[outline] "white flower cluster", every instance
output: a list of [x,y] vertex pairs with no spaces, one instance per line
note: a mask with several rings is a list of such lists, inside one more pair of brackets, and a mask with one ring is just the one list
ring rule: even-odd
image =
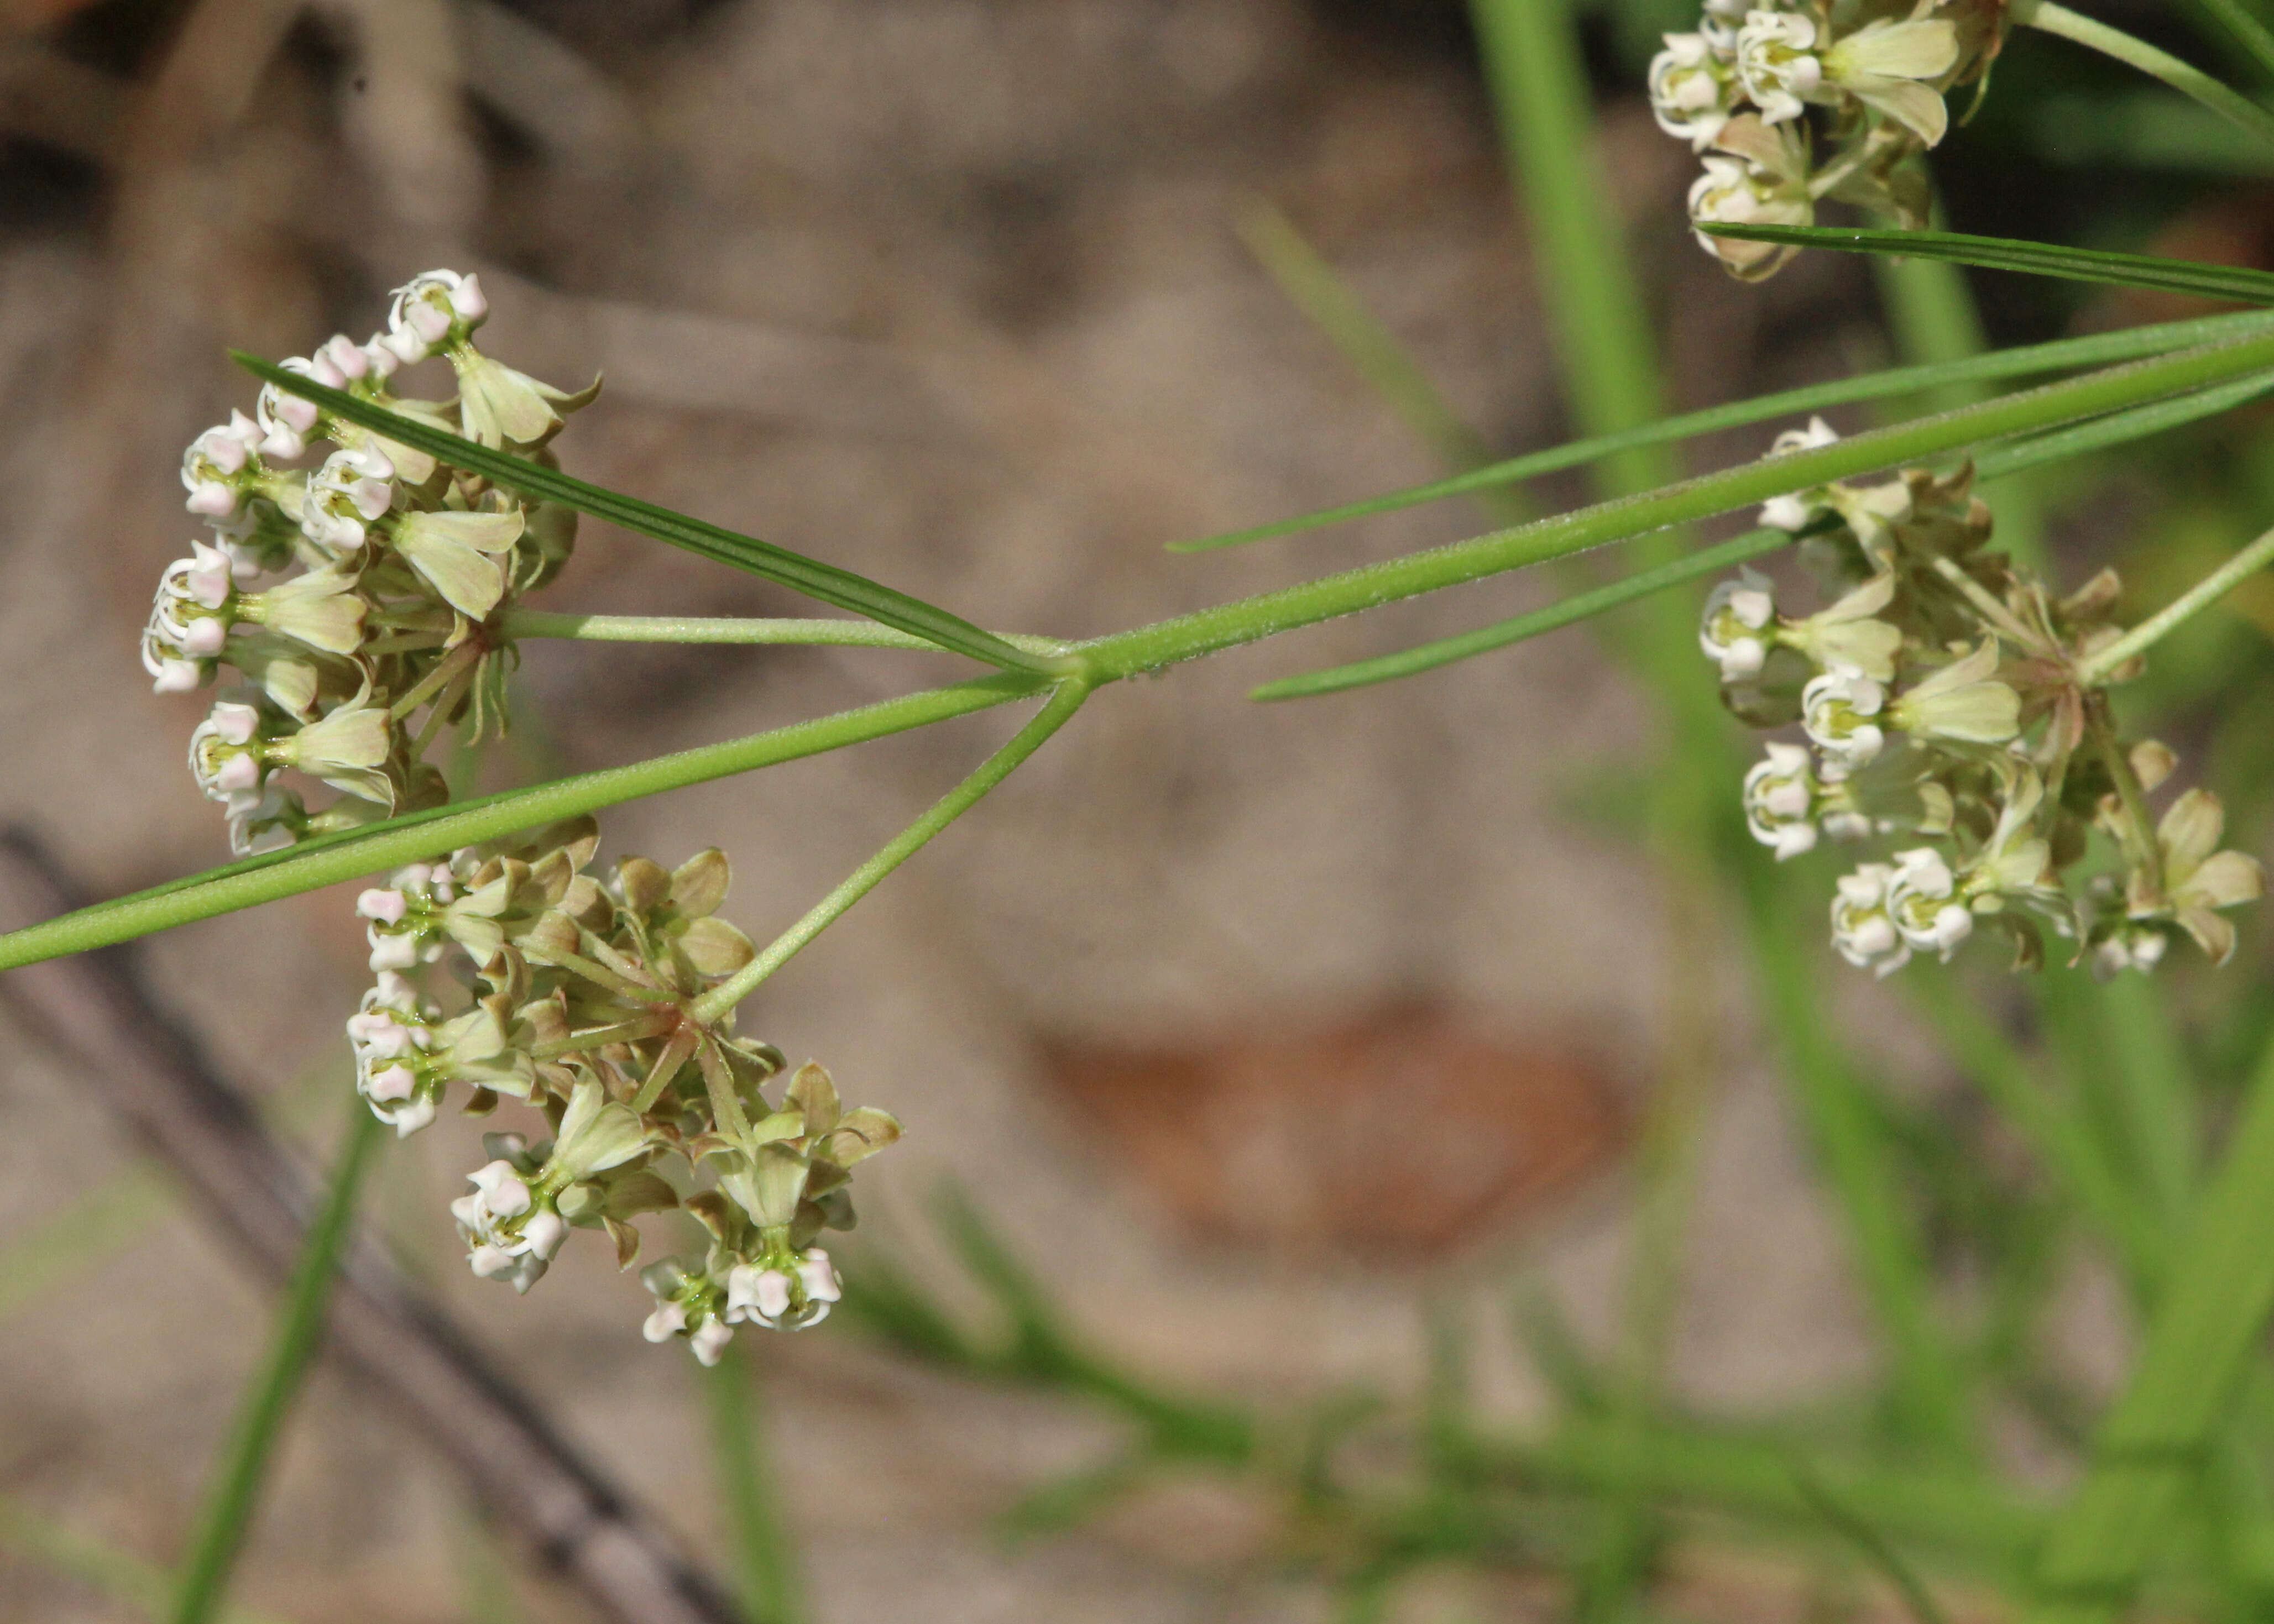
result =
[[[1657,122],[1702,155],[1703,171],[1689,195],[1690,214],[1698,222],[1808,225],[1820,200],[1834,198],[1918,226],[1925,223],[1927,191],[1914,160],[1942,139],[1949,123],[1945,93],[1982,77],[2002,40],[2003,0],[1706,0],[1698,32],[1665,35],[1666,49],[1650,64],[1649,90]],[[1754,280],[1774,273],[1793,252],[1773,244],[1720,239],[1700,232],[1698,240],[1739,277]]]
[[[1988,508],[1970,492],[1971,470],[1944,477],[1915,469],[1873,485],[1827,485],[1772,500],[1762,523],[1803,535],[1802,554],[1830,584],[1828,606],[1803,618],[1781,615],[1775,584],[1749,567],[1709,594],[1698,635],[1732,710],[1761,727],[1797,726],[1806,742],[1773,741],[1743,782],[1747,827],[1782,861],[1833,840],[1900,835],[1920,842],[1840,878],[1830,913],[1834,945],[1851,963],[1885,976],[1923,952],[1946,959],[1984,921],[2011,933],[2020,964],[2041,961],[2044,932],[2068,941],[2103,974],[2155,966],[2174,932],[2187,934],[2218,963],[2233,951],[2234,930],[2221,911],[2263,894],[2263,873],[2254,857],[2218,849],[2224,818],[2216,797],[2198,787],[2180,794],[2151,829],[2144,808],[2175,765],[2171,751],[2150,741],[2127,746],[2115,737],[2102,686],[2079,677],[2080,667],[2121,634],[2109,620],[2121,587],[2110,571],[2064,599],[1986,545],[1992,528]],[[2085,858],[2096,828],[2112,838],[2124,868],[2071,891],[2064,876]],[[1820,419],[1779,438],[1773,456],[1837,438]]]
[[[420,759],[442,726],[503,726],[504,686],[514,653],[497,620],[517,597],[555,575],[573,548],[576,515],[554,505],[525,503],[478,477],[323,414],[312,403],[269,384],[249,417],[240,411],[192,441],[181,464],[187,505],[214,532],[163,572],[141,651],[157,692],[192,692],[228,666],[240,676],[192,737],[189,764],[201,789],[226,808],[233,849],[245,855],[440,801],[440,775]],[[285,369],[482,443],[534,455],[598,387],[567,395],[483,356],[471,340],[488,308],[476,276],[436,269],[395,290],[387,330],[360,345],[340,335]],[[440,402],[395,397],[388,387],[398,369],[432,357],[448,360],[459,393]],[[330,786],[339,798],[312,813],[300,792],[275,781],[286,771]],[[312,470],[290,468],[320,442],[333,448]]]
[[676,1259],[666,1259],[643,1271],[643,1282],[659,1301],[642,1327],[648,1341],[658,1342],[684,1336],[697,1360],[706,1365],[715,1365],[732,1339],[735,1324],[750,1323],[777,1329],[800,1328],[818,1323],[841,1295],[838,1280],[827,1254],[816,1247],[798,1256],[765,1262],[732,1262],[719,1274],[716,1262],[703,1273],[692,1273]]
[[[799,1069],[777,1103],[762,1092],[785,1063],[771,1046],[733,1037],[731,1016],[705,1021],[693,1008],[701,995],[754,957],[749,938],[716,915],[732,877],[724,854],[708,850],[673,871],[627,856],[605,883],[584,871],[599,843],[596,825],[583,818],[523,839],[463,849],[440,863],[410,865],[358,897],[377,981],[348,1025],[359,1088],[375,1114],[406,1135],[430,1123],[455,1086],[474,1113],[514,1097],[542,1112],[551,1133],[534,1144],[515,1133],[486,1136],[488,1159],[452,1207],[475,1274],[530,1289],[576,1227],[606,1229],[626,1267],[638,1256],[637,1214],[684,1207],[710,1229],[714,1244],[699,1266],[668,1260],[644,1276],[661,1302],[646,1322],[650,1341],[682,1337],[704,1363],[713,1363],[739,1323],[791,1329],[817,1322],[840,1291],[826,1254],[810,1244],[824,1229],[851,1227],[850,1168],[899,1138],[900,1124],[882,1110],[843,1109],[829,1075],[816,1064]],[[422,995],[411,977],[448,958],[467,992],[455,1011]]]

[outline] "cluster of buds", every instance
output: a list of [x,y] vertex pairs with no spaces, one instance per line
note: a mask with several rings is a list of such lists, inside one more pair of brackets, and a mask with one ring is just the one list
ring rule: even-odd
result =
[[[424,756],[445,725],[482,733],[504,726],[505,683],[516,655],[502,618],[520,595],[553,578],[574,546],[576,514],[554,504],[524,502],[486,480],[344,422],[274,385],[263,387],[252,417],[240,411],[192,441],[181,464],[187,506],[213,532],[163,573],[141,650],[157,692],[188,692],[214,682],[223,665],[237,675],[192,738],[189,764],[201,789],[226,808],[233,849],[244,855],[440,802],[447,792]],[[361,345],[340,335],[285,369],[486,445],[550,462],[546,443],[599,387],[566,395],[482,355],[471,338],[488,310],[477,277],[436,269],[395,290],[387,330]],[[399,398],[388,388],[397,371],[431,357],[446,359],[456,377],[457,395],[440,402]],[[339,793],[318,810],[278,776],[290,772]],[[292,468],[320,444],[332,448],[313,469]]]
[[[1657,122],[1702,155],[1704,171],[1689,193],[1690,214],[1696,222],[1809,226],[1824,199],[1847,202],[1915,227],[1925,225],[1930,193],[1916,159],[1947,132],[1947,92],[1982,79],[2003,41],[2004,0],[1706,0],[1698,32],[1665,35],[1666,48],[1650,65],[1649,89]],[[1773,244],[1721,239],[1700,232],[1698,240],[1739,277],[1752,281],[1773,274],[1794,251]]]
[[[2042,963],[2048,933],[2102,974],[2154,966],[2180,932],[2222,964],[2236,945],[2225,910],[2263,895],[2263,869],[2253,856],[2220,847],[2224,817],[2218,798],[2200,787],[2177,794],[2157,820],[2149,808],[2177,763],[2163,744],[2118,737],[2105,688],[2138,674],[2136,658],[2102,673],[2095,658],[2122,635],[2111,620],[2121,586],[2110,570],[2064,598],[1987,545],[1992,523],[1967,467],[1947,476],[1911,469],[1878,485],[1830,484],[1771,500],[1761,522],[1802,536],[1802,558],[1826,584],[1828,606],[1803,618],[1782,615],[1773,582],[1749,568],[1709,595],[1699,633],[1731,710],[1758,727],[1798,726],[1805,742],[1774,741],[1743,780],[1747,826],[1781,861],[1813,850],[1820,841],[1890,838],[1906,844],[1886,861],[1865,862],[1839,881],[1831,912],[1833,944],[1849,962],[1885,976],[1925,951],[1946,960],[1982,925],[2010,935],[2018,966]],[[1819,419],[1779,438],[1772,455],[1834,439]],[[2081,879],[2097,833],[2105,837],[2121,867]]]
[[[817,1321],[839,1293],[828,1257],[812,1244],[823,1229],[852,1228],[849,1169],[900,1137],[900,1124],[880,1109],[845,1109],[826,1071],[807,1064],[772,1102],[764,1091],[786,1064],[772,1046],[734,1035],[732,1012],[705,1013],[701,996],[754,958],[750,940],[716,914],[731,879],[727,857],[707,850],[674,870],[626,856],[604,882],[585,871],[599,842],[596,826],[584,818],[519,839],[465,848],[442,862],[410,866],[358,898],[377,981],[348,1025],[359,1088],[375,1114],[405,1135],[429,1123],[455,1088],[468,1113],[488,1113],[508,1095],[541,1112],[551,1132],[535,1142],[516,1133],[486,1136],[488,1159],[452,1207],[475,1274],[530,1289],[575,1228],[606,1229],[624,1268],[638,1258],[637,1214],[683,1209],[710,1232],[704,1258],[655,1264],[643,1276],[660,1301],[645,1325],[650,1341],[684,1338],[705,1365],[717,1361],[738,1323],[789,1329]],[[453,1009],[424,996],[414,976],[448,959],[464,991]]]

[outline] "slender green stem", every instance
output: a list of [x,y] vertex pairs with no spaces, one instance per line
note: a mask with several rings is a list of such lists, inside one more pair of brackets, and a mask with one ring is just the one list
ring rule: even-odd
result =
[[[645,643],[852,646],[940,652],[939,645],[928,638],[871,621],[845,619],[655,617],[577,613],[514,609],[502,617],[499,628],[508,638],[553,638]],[[1029,652],[1049,655],[1061,652],[1065,645],[1054,639],[1003,635],[1002,641]]]
[[626,766],[566,778],[531,790],[512,791],[390,821],[382,832],[332,836],[64,915],[0,937],[0,969],[100,946],[433,856],[456,847],[669,790],[825,752],[998,705],[1039,690],[1035,679],[992,675]]
[[750,962],[690,1006],[690,1014],[700,1022],[714,1021],[754,990],[892,872],[1010,775],[1078,710],[1091,691],[1087,684],[1069,679],[1056,686],[1043,707],[1010,741],[848,876]]
[[358,1100],[324,1201],[311,1226],[289,1289],[268,1358],[233,1427],[218,1477],[206,1506],[171,1615],[172,1624],[205,1624],[214,1617],[255,1513],[257,1500],[278,1432],[318,1346],[336,1264],[349,1234],[361,1182],[385,1128]]
[[2047,0],[2014,0],[2007,13],[2014,25],[2030,26],[2067,39],[2126,64],[2172,86],[2260,139],[2274,143],[2274,115],[2204,71],[2123,32]]
[[2078,680],[2088,686],[2103,682],[2119,667],[2141,654],[2254,575],[2274,562],[2274,530],[2269,530],[2242,549],[2174,601],[2076,667]]
[[714,1467],[726,1508],[745,1624],[795,1624],[804,1611],[800,1602],[795,1542],[786,1521],[761,1433],[763,1423],[757,1391],[759,1377],[757,1362],[739,1341],[706,1375]]
[[2256,1353],[2274,1301],[2274,1250],[2265,1240],[2274,1230],[2274,1046],[2263,1056],[2222,1163],[2197,1204],[2172,1253],[2168,1281],[2127,1389],[2100,1428],[2088,1475],[2060,1515],[2037,1565],[2040,1602],[2029,1617],[2037,1624],[2103,1624],[2119,1615],[2156,1554],[2168,1541],[2171,1515],[2203,1469],[2238,1383]]
[[2274,76],[2274,34],[2238,0],[2192,0],[2195,6],[2220,31],[2219,39],[2235,49],[2235,54],[2248,57],[2262,74]]

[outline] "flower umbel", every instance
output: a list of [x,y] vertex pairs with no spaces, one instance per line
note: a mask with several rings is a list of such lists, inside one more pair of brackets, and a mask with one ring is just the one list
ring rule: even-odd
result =
[[[1828,605],[1806,617],[1779,616],[1780,587],[1751,566],[1713,589],[1700,625],[1701,649],[1718,668],[1729,708],[1759,726],[1798,725],[1807,742],[1773,741],[1743,780],[1742,799],[1749,831],[1781,861],[1813,851],[1820,841],[1899,833],[1923,841],[1840,879],[1831,912],[1833,945],[1853,964],[1886,976],[1923,953],[1947,960],[1985,924],[2011,938],[2017,968],[2041,964],[2047,936],[2067,942],[2101,974],[2156,966],[2174,934],[2191,937],[2215,963],[2224,963],[2236,945],[2228,910],[2263,895],[2264,873],[2255,857],[2219,847],[2224,817],[2216,797],[2199,788],[2179,794],[2151,829],[2142,808],[2174,768],[2171,751],[2150,741],[2127,748],[2115,738],[2102,688],[2138,665],[2087,680],[2092,657],[2121,634],[2107,620],[2121,588],[2111,571],[2063,599],[1987,545],[1992,521],[1965,468],[1948,474],[1911,469],[1871,485],[1828,485],[1773,500],[1763,522],[1800,534],[1802,555],[1827,583]],[[2076,879],[2097,823],[2125,856],[2122,871]],[[1771,455],[1831,442],[1834,432],[1819,419],[1778,437]]]

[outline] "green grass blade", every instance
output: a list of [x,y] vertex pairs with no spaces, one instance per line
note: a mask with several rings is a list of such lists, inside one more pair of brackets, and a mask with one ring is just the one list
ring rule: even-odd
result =
[[1477,492],[1607,459],[1617,453],[1852,403],[1929,393],[1968,384],[2125,362],[2259,331],[2274,325],[2274,317],[2252,312],[2126,329],[2120,332],[1990,352],[1964,359],[1909,366],[1797,388],[1670,417],[1641,427],[1581,440],[1382,495],[1213,537],[1169,544],[1171,552],[1194,553],[1284,537]]
[[2187,9],[2195,12],[2215,41],[2226,48],[2232,56],[2249,61],[2263,77],[2274,78],[2274,34],[2239,0],[2187,0]]
[[2105,1624],[2119,1615],[2154,1558],[2169,1542],[2172,1513],[2202,1473],[2239,1382],[2259,1350],[2274,1299],[2274,1047],[2263,1055],[2220,1165],[2198,1200],[2173,1251],[2167,1282],[2127,1387],[2099,1430],[2088,1474],[2059,1516],[2038,1564],[2039,1605],[2028,1616],[2033,1624]]
[[[0,1545],[56,1574],[79,1581],[127,1610],[154,1620],[165,1615],[176,1590],[176,1581],[162,1568],[109,1542],[62,1525],[11,1500],[0,1498]],[[220,1613],[221,1624],[278,1624],[275,1616],[231,1605]]]
[[[1241,218],[1237,228],[1249,251],[1293,304],[1321,331],[1367,383],[1438,456],[1456,468],[1472,468],[1493,461],[1490,449],[1468,424],[1452,410],[1419,364],[1279,208],[1259,204]],[[1495,515],[1504,523],[1517,516]]]
[[731,741],[403,816],[358,830],[320,838],[86,908],[0,936],[0,970],[102,946],[426,858],[467,845],[668,790],[779,763],[991,707],[1035,692],[1036,680],[1006,673],[981,678]]
[[2007,15],[2012,25],[2031,26],[2093,49],[2172,86],[2261,141],[2274,143],[2274,114],[2189,63],[2132,35],[2049,0],[2007,0]]
[[2067,1101],[2037,1078],[2023,1052],[1966,997],[1940,967],[1922,964],[1905,978],[1905,989],[1931,1026],[1954,1064],[2036,1154],[2060,1191],[2081,1210],[2116,1254],[2137,1292],[2150,1289],[2161,1273],[2168,1237],[2156,1214],[2135,1195]]
[[1985,268],[2180,294],[2259,305],[2274,304],[2274,273],[2026,241],[1937,231],[1702,223],[1698,229],[1711,235],[1735,239],[1877,254],[1893,254],[1949,260]]
[[434,425],[392,412],[243,352],[232,351],[233,359],[263,380],[305,398],[340,417],[531,497],[549,500],[749,573],[1003,669],[1050,673],[1058,667],[942,609],[847,571],[748,536],[587,483],[523,458],[481,447]]
[[1968,1450],[1969,1431],[1965,1380],[1934,1312],[1926,1241],[1908,1213],[1876,1110],[1833,1033],[1812,956],[1797,937],[1782,876],[1758,859],[1741,868],[1753,930],[1758,997],[1784,1053],[1794,1091],[1826,1179],[1839,1196],[1858,1274],[1890,1352],[1895,1417],[1915,1436],[1957,1453]]
[[734,1556],[745,1624],[796,1624],[805,1613],[800,1598],[795,1540],[787,1524],[760,1429],[763,1424],[756,1391],[760,1372],[748,1348],[737,1342],[704,1377],[709,1397],[713,1461]]
[[360,1184],[385,1129],[358,1099],[322,1206],[311,1224],[268,1357],[245,1400],[224,1453],[222,1472],[205,1507],[172,1613],[172,1624],[207,1624],[214,1616],[252,1522],[275,1442],[319,1343],[337,1260],[348,1237]]
[[[1317,696],[1412,676],[1546,634],[1673,586],[1728,568],[1791,543],[1796,538],[1788,532],[1762,528],[1689,556],[1500,622],[1385,655],[1263,684],[1251,691],[1251,699],[1266,702]],[[2103,450],[2222,413],[2274,391],[2273,372],[2097,418],[2061,430],[1993,447],[1977,458],[1977,474],[1984,484],[2074,456]]]
[[1912,1568],[1875,1525],[1842,1503],[1803,1458],[1795,1455],[1791,1462],[1792,1476],[1804,1500],[1830,1530],[1854,1546],[1865,1561],[1886,1579],[1901,1598],[1915,1624],[1947,1624],[1946,1615]]

